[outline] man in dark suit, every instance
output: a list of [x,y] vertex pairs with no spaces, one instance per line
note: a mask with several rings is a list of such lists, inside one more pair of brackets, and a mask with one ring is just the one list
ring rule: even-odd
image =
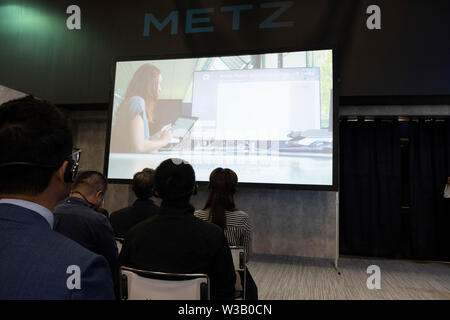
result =
[[73,151],[73,138],[67,122],[58,109],[49,103],[29,97],[4,103],[0,108],[0,270],[0,299],[114,299],[113,284],[109,267],[106,259],[89,251],[66,237],[52,230],[54,217],[52,211],[56,204],[67,196],[73,178],[77,170],[80,150]]
[[196,191],[195,174],[191,165],[179,159],[168,159],[160,164],[155,172],[154,183],[156,194],[162,198],[161,207],[157,215],[138,224],[127,233],[119,259],[121,265],[139,269],[173,273],[203,273],[209,275],[211,286],[211,299],[233,299],[235,281],[236,277],[231,253],[225,236],[221,228],[216,225],[200,220],[193,215],[195,209],[190,203],[190,198]]
[[135,174],[133,178],[133,190],[137,198],[133,205],[114,212],[110,215],[110,220],[116,237],[120,238],[124,238],[125,234],[135,225],[155,215],[158,211],[159,207],[155,205],[152,199],[153,191],[153,184],[154,170],[146,168]]
[[108,218],[98,211],[103,204],[107,186],[107,181],[103,175],[96,171],[85,171],[78,174],[72,186],[69,197],[61,204],[55,207],[53,212],[55,217],[54,222],[54,230],[75,241],[87,249],[106,258],[113,273],[117,271],[117,262],[118,252],[112,228]]

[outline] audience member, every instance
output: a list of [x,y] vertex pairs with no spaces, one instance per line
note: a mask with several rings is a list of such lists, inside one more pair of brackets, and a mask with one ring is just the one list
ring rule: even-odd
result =
[[75,241],[87,249],[103,256],[107,259],[107,260],[114,275],[117,270],[117,262],[118,252],[111,225],[107,218],[97,210],[102,206],[107,187],[107,181],[101,173],[94,171],[84,171],[77,176],[70,192],[70,196],[61,204],[55,207],[54,212],[54,230]]
[[156,194],[162,199],[161,207],[157,215],[138,224],[126,235],[124,244],[119,257],[120,264],[134,268],[155,271],[174,273],[204,273],[209,276],[211,286],[210,291],[211,299],[234,299],[235,273],[231,253],[223,231],[217,226],[193,217],[194,209],[190,203],[190,198],[196,191],[195,174],[191,165],[179,159],[169,159],[162,162],[155,171],[154,184]]
[[67,122],[58,109],[49,103],[29,96],[8,102],[0,106],[0,284],[0,299],[114,299],[113,285],[108,264],[104,257],[93,253],[66,237],[52,230],[53,226],[53,207],[67,196],[71,182],[77,170],[80,150],[73,152],[73,138]]
[[[217,168],[211,172],[209,182],[209,195],[203,210],[199,210],[195,212],[195,216],[203,220],[212,222],[222,228],[230,246],[243,246],[245,250],[247,259],[250,257],[252,245],[252,228],[248,214],[236,208],[234,200],[238,178],[235,172],[230,169]],[[251,300],[257,300],[257,288],[253,279],[246,268],[246,299]],[[242,275],[241,280],[245,278]]]
[[154,170],[146,168],[144,170],[137,173],[133,176],[133,190],[137,198],[137,199],[131,206],[124,208],[112,213],[110,217],[110,221],[116,237],[123,238],[128,231],[134,226],[140,222],[145,220],[155,215],[160,207],[155,205],[152,198],[153,192],[153,186]]

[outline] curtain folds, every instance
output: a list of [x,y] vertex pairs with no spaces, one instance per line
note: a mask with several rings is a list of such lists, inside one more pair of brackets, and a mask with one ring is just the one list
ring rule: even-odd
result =
[[377,120],[368,122],[360,120],[355,122],[342,121],[340,125],[340,139],[341,165],[340,178],[341,183],[340,194],[340,233],[341,253],[368,256],[374,256],[395,257],[399,249],[399,242],[401,194],[400,181],[400,134],[398,122]]
[[[450,261],[450,199],[443,199],[443,191],[450,172],[450,119],[410,121],[404,125],[408,140],[406,152],[401,153],[400,142],[400,126],[397,120],[383,120],[377,119],[373,121],[340,121],[340,254],[426,260]],[[406,206],[405,199],[409,202]]]
[[422,119],[417,122],[410,122],[409,132],[410,144],[410,177],[411,183],[410,187],[411,197],[411,251],[414,257],[420,259],[450,261],[450,200],[443,197],[444,187],[450,174],[450,119],[426,121]]

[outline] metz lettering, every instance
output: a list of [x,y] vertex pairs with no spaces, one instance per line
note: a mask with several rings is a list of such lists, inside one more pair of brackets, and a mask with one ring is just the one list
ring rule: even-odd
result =
[[[186,11],[186,22],[184,31],[186,34],[210,32],[214,32],[214,27],[208,24],[211,22],[210,14],[214,14],[214,8],[204,8],[200,9],[190,9]],[[294,5],[294,1],[281,1],[277,2],[269,2],[260,4],[261,9],[273,8],[272,14],[262,21],[259,25],[259,29],[283,28],[295,26],[293,21],[280,21],[280,17]],[[143,35],[147,37],[151,34],[152,24],[155,29],[161,32],[166,26],[170,25],[171,34],[174,35],[178,33],[180,12],[176,10],[170,13],[162,21],[157,19],[152,13],[146,13],[144,17],[144,30]],[[255,10],[252,4],[237,5],[221,7],[220,11],[228,14],[231,13],[232,25],[232,30],[240,30],[241,12],[246,11]]]

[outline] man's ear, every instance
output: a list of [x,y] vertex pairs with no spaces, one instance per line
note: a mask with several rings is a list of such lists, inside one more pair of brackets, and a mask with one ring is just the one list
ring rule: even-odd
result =
[[104,198],[105,194],[104,191],[100,190],[96,192],[96,196],[99,198]]
[[58,169],[56,173],[56,178],[57,176],[58,181],[60,181],[64,183],[66,183],[64,177],[65,177],[65,173],[67,168],[69,164],[68,161],[64,161],[63,163]]

